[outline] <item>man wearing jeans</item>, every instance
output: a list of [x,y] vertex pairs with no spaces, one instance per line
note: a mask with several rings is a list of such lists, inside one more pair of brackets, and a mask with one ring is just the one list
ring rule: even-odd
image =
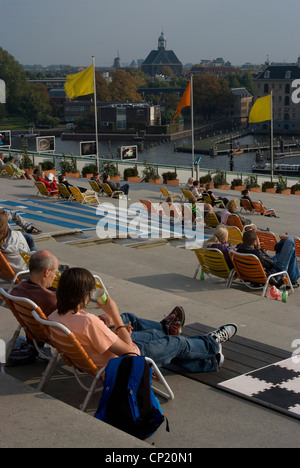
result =
[[237,246],[237,252],[255,254],[260,260],[262,265],[265,270],[267,275],[277,272],[283,271],[287,271],[294,288],[295,287],[299,287],[298,280],[300,276],[300,272],[295,249],[295,243],[293,237],[288,237],[277,243],[275,247],[276,255],[272,258],[265,253],[261,248],[257,234],[255,230],[248,230],[243,235],[243,243]]
[[125,195],[128,196],[129,190],[129,184],[123,184],[121,187],[119,183],[115,183],[110,180],[110,176],[108,174],[104,174],[103,177],[103,183],[104,183],[108,184],[113,191],[122,190]]
[[131,329],[131,339],[137,346],[142,356],[146,356],[152,358],[156,363],[159,368],[171,362],[191,372],[199,372],[203,373],[216,371],[224,363],[224,358],[221,345],[234,336],[237,332],[237,328],[235,324],[227,324],[208,334],[202,336],[198,335],[189,337],[180,336],[182,326],[184,322],[184,312],[182,308],[177,306],[166,318],[159,322],[139,318],[135,314],[127,313],[120,314],[125,325],[130,323]]

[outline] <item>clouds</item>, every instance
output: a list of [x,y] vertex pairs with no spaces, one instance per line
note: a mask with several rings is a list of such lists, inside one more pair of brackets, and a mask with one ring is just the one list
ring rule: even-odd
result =
[[110,66],[119,50],[122,63],[146,57],[151,50],[157,48],[157,41],[163,26],[168,49],[172,49],[183,63],[199,63],[201,59],[222,57],[236,65],[249,61],[253,63],[265,62],[268,54],[272,61],[296,61],[299,54],[299,31],[298,22],[300,7],[298,0],[253,0],[249,2],[245,0],[159,0],[148,2],[141,0],[52,0],[1,0],[2,11],[1,38],[1,46],[23,64],[32,64],[37,63],[45,66],[52,64],[91,65],[91,55],[95,55],[97,65]]

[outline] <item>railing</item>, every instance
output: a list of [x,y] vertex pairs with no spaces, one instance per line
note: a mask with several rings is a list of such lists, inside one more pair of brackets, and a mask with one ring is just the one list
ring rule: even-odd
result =
[[[76,167],[80,173],[84,167],[91,164],[97,164],[97,161],[95,157],[85,157],[69,155],[40,153],[29,151],[27,151],[27,155],[31,157],[34,166],[50,160],[53,162],[56,171],[60,172],[60,163],[65,160],[70,161],[72,159],[76,161]],[[186,184],[189,177],[199,178],[208,173],[212,175],[216,173],[216,169],[196,167],[193,170],[191,167],[160,164],[152,163],[147,163],[155,168],[159,176],[161,177],[163,173],[168,171],[177,173],[177,177],[181,184]],[[139,175],[142,176],[143,169],[145,168],[145,163],[136,161],[123,161],[115,159],[109,159],[104,157],[100,157],[99,162],[110,162],[116,164],[121,176],[125,168],[136,166],[139,172]],[[244,179],[254,174],[246,172],[236,171],[225,171],[228,183],[230,184],[233,179],[238,178]],[[256,177],[259,185],[261,186],[263,182],[271,180],[271,175],[266,174],[255,174]],[[23,155],[22,150],[14,150],[12,149],[8,152],[13,155],[19,156]],[[297,177],[287,177],[288,181],[296,183],[300,179]],[[277,176],[274,176],[273,181],[279,180]]]

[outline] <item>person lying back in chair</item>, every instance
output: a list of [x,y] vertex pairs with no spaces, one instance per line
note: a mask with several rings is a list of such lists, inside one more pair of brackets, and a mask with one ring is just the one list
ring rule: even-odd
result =
[[121,186],[118,182],[116,183],[114,183],[111,179],[109,174],[104,174],[103,177],[103,183],[105,183],[113,190],[111,191],[116,191],[121,190],[127,197],[129,193],[129,184],[126,183]]
[[[288,237],[277,243],[275,247],[276,255],[271,258],[261,247],[259,239],[255,230],[249,230],[243,233],[243,243],[237,246],[237,252],[257,255],[268,277],[272,273],[283,271],[287,271],[290,277],[293,287],[299,287],[297,281],[300,276],[300,272],[295,249],[295,243],[293,237]],[[277,280],[273,278],[274,284],[278,287],[282,286],[284,283],[283,279]]]
[[120,314],[116,302],[108,295],[107,302],[99,306],[108,316],[113,321],[114,331],[109,328],[96,316],[84,310],[90,300],[91,294],[95,287],[95,280],[91,273],[83,268],[71,268],[62,273],[57,292],[57,299],[58,309],[50,315],[49,320],[65,325],[76,337],[99,369],[105,366],[111,358],[129,353],[137,354],[153,359],[159,367],[174,361],[191,372],[209,372],[217,370],[224,358],[222,354],[222,344],[235,335],[238,327],[234,324],[228,324],[204,336],[185,337],[180,335],[185,317],[182,307],[178,306],[164,319],[160,322],[156,322],[139,318],[133,314]]
[[56,291],[50,289],[58,272],[59,264],[58,259],[51,252],[44,250],[40,250],[31,255],[29,263],[29,268],[30,274],[29,279],[24,280],[15,286],[11,293],[12,295],[29,299],[36,303],[42,310],[46,316],[49,316],[57,307]]
[[[252,209],[255,210],[255,203],[257,203],[258,202],[253,202],[251,198],[250,197],[250,190],[246,188],[241,193],[241,200],[248,200],[250,204]],[[272,217],[278,217],[273,209],[266,209],[263,205],[261,201],[259,199],[259,205],[260,203],[265,211],[265,216]],[[262,213],[261,213],[262,215],[264,214]]]
[[229,235],[226,226],[218,226],[215,231],[211,238],[204,242],[203,247],[204,249],[211,248],[217,249],[222,252],[227,263],[229,268],[232,269],[233,267],[232,262],[230,258],[229,252],[237,250],[232,246],[230,245],[229,240]]

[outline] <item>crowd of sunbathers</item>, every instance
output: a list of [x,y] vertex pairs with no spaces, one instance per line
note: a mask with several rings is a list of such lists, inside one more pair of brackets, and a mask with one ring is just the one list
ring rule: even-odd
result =
[[231,323],[226,324],[206,335],[187,338],[181,335],[185,319],[185,312],[181,306],[177,306],[159,322],[139,317],[132,313],[120,314],[117,304],[109,294],[106,303],[98,304],[103,312],[100,317],[85,310],[96,287],[96,281],[91,272],[84,268],[78,267],[65,268],[59,279],[57,291],[52,289],[53,282],[61,270],[59,261],[51,252],[44,250],[35,250],[35,244],[30,233],[26,238],[20,231],[12,230],[8,223],[8,219],[12,219],[25,230],[33,232],[29,225],[13,212],[2,210],[0,214],[0,250],[16,273],[28,268],[20,253],[22,249],[30,254],[29,266],[29,278],[22,281],[14,287],[11,293],[13,296],[27,298],[35,302],[50,320],[64,324],[72,331],[99,369],[106,365],[111,358],[130,353],[151,357],[159,367],[172,362],[177,363],[191,372],[209,372],[217,370],[224,363],[224,356],[222,352],[222,345],[236,334],[237,326]]
[[[182,307],[178,306],[159,322],[139,318],[133,314],[120,314],[116,302],[108,295],[107,302],[99,305],[103,312],[99,317],[85,310],[96,287],[94,276],[86,268],[76,267],[66,268],[60,276],[57,290],[52,290],[52,284],[60,269],[59,261],[51,252],[37,249],[32,235],[40,231],[31,224],[26,222],[15,212],[4,210],[0,212],[0,251],[16,273],[25,270],[29,267],[20,255],[21,250],[30,253],[29,270],[31,275],[14,287],[12,294],[19,297],[26,297],[37,303],[51,320],[59,322],[68,327],[75,335],[100,369],[113,357],[129,353],[139,354],[151,357],[159,367],[174,361],[191,372],[209,372],[214,371],[223,364],[222,344],[236,334],[237,326],[231,323],[227,324],[204,336],[186,337],[181,335],[185,319],[185,313]],[[212,237],[205,243],[204,248],[215,247],[223,253],[231,269],[230,250],[247,253],[254,253],[259,259],[267,272],[287,270],[294,287],[297,287],[300,274],[295,249],[294,238],[288,237],[275,246],[276,254],[272,259],[262,249],[255,229],[244,230],[242,243],[233,248],[228,241],[228,230],[223,223],[214,232]],[[226,207],[221,214],[221,222],[223,214],[236,209],[236,205],[223,197],[222,201]],[[26,232],[11,229],[9,224],[11,219]],[[212,205],[217,205],[218,199],[211,191]],[[193,188],[199,186],[193,182]],[[277,286],[282,284],[279,279]]]

